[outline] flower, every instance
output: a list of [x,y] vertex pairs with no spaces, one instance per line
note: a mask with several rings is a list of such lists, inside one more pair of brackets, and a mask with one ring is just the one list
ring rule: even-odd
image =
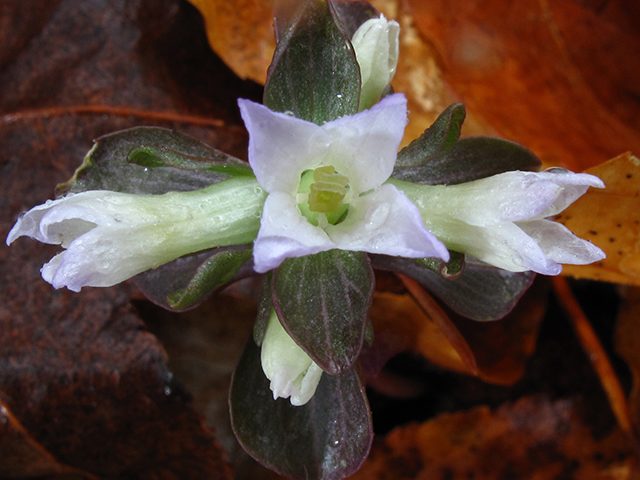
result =
[[420,185],[395,180],[391,182],[406,193],[420,210],[425,226],[451,249],[469,254],[487,263],[509,271],[524,271],[529,270],[548,275],[558,275],[562,269],[560,263],[571,264],[588,264],[605,258],[603,251],[589,242],[574,236],[565,226],[545,218],[561,212],[586,192],[589,187],[605,188],[603,182],[597,177],[587,174],[576,174],[558,167],[541,172],[513,171],[466,183],[452,186],[441,186]]
[[406,100],[402,94],[393,94],[371,108],[352,116],[346,116],[320,126],[283,113],[274,112],[262,105],[246,100],[238,100],[242,116],[249,133],[249,161],[259,183],[267,193],[259,231],[254,247],[255,271],[262,273],[277,267],[284,259],[313,254],[332,249],[338,249],[416,258],[437,257],[448,260],[449,253],[442,243],[423,226],[418,208],[393,185],[382,185],[390,176],[395,163],[398,148],[406,123]]
[[274,400],[278,398],[290,398],[291,405],[300,406],[306,404],[314,394],[323,372],[321,368],[298,346],[283,328],[274,310],[272,310],[263,341],[261,352],[261,362],[264,373],[271,382],[270,387],[273,393]]
[[90,191],[74,194],[34,207],[18,219],[7,238],[8,246],[20,236],[28,236],[44,243],[62,245],[66,250],[53,257],[41,270],[42,278],[57,288],[65,287],[77,292],[84,286],[112,286],[146,270],[153,268],[187,254],[213,247],[249,243],[255,238],[258,228],[258,221],[265,195],[254,178],[245,177],[229,179],[201,190],[186,192],[172,192],[162,195],[138,195],[107,191]]
[[351,40],[361,74],[361,90],[359,106],[360,111],[371,107],[378,101],[383,91],[391,81],[395,74],[399,55],[399,34],[400,28],[398,23],[394,21],[387,21],[383,14],[378,18],[373,18],[363,23],[354,34]]

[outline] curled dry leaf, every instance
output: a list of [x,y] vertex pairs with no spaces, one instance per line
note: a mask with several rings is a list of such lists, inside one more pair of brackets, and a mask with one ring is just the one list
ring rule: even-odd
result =
[[365,350],[364,362],[373,372],[393,355],[408,350],[420,353],[427,359],[442,368],[477,376],[487,382],[503,385],[513,384],[523,375],[527,359],[534,352],[539,324],[545,312],[547,285],[543,282],[537,282],[524,296],[512,312],[501,320],[490,322],[478,322],[465,319],[438,307],[433,308],[427,307],[426,314],[411,296],[376,292],[370,314],[375,333],[373,348]]
[[562,223],[578,236],[589,240],[604,250],[607,255],[605,259],[594,264],[583,266],[565,265],[562,272],[571,276],[631,285],[640,285],[640,160],[629,153],[625,153],[603,164],[585,171],[601,178],[606,185],[605,189],[590,189],[585,195],[556,217],[556,220]]
[[551,480],[561,478],[575,478],[595,480],[624,480],[637,478],[637,460],[620,430],[613,430],[603,438],[594,438],[588,425],[581,419],[579,405],[570,399],[552,402],[543,397],[526,397],[513,404],[507,404],[492,412],[488,407],[478,407],[469,411],[441,415],[423,424],[412,424],[398,428],[387,435],[382,443],[375,445],[369,458],[361,469],[351,479],[452,479],[496,480],[519,479]]

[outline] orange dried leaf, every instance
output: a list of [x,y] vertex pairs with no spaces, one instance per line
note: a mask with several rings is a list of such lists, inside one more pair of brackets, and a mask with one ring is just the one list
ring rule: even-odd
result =
[[461,357],[432,319],[423,313],[411,296],[376,292],[370,312],[370,317],[373,324],[376,338],[384,338],[385,346],[390,352],[397,353],[409,350],[421,353],[430,361],[443,368],[460,372],[469,373],[467,367]]
[[[374,328],[377,345],[388,357],[405,350],[419,353],[432,363],[446,369],[478,377],[487,382],[502,385],[514,384],[524,374],[526,361],[535,349],[538,327],[546,308],[546,284],[538,283],[525,295],[513,311],[504,319],[493,322],[478,322],[447,314],[438,307],[434,309],[428,306],[421,309],[411,296],[376,292],[370,314]],[[418,303],[424,300],[418,295]]]
[[580,237],[590,240],[605,251],[607,258],[592,265],[580,266],[566,265],[562,273],[579,278],[585,278],[632,285],[640,285],[640,161],[628,152],[585,172],[600,177],[606,185],[605,189],[590,189],[585,195],[555,218]]
[[441,62],[444,81],[467,107],[467,111],[484,125],[486,134],[497,135],[527,146],[540,156],[545,165],[559,165],[577,171],[596,165],[624,150],[640,150],[640,101],[640,89],[637,80],[640,76],[640,63],[632,52],[640,50],[640,33],[631,18],[639,18],[637,2],[606,2],[602,4],[572,0],[526,0],[515,2],[500,0],[407,0],[421,34],[436,46]]
[[601,439],[594,439],[588,426],[583,423],[573,402],[569,399],[551,403],[543,398],[523,398],[515,404],[502,406],[493,414],[488,407],[479,407],[469,411],[442,415],[423,424],[413,424],[393,430],[381,444],[374,445],[372,452],[360,471],[350,478],[354,480],[365,479],[370,480],[394,478],[431,479],[461,479],[490,480],[514,478],[521,479],[549,480],[561,478],[575,478],[595,480],[624,480],[638,478],[637,461],[624,435],[617,428]]
[[241,78],[254,80],[259,83],[264,84],[268,67],[271,61],[275,47],[275,41],[273,31],[273,6],[271,1],[255,0],[189,0],[200,12],[205,20],[208,39],[212,48],[229,67]]

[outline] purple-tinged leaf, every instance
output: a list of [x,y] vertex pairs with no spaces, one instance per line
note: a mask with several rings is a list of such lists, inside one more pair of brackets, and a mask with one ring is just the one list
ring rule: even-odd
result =
[[396,164],[396,168],[401,172],[403,168],[424,166],[436,155],[452,147],[459,139],[463,123],[466,116],[466,111],[463,104],[453,104],[441,113],[436,120],[421,136],[414,140],[406,147],[399,152]]
[[240,245],[213,249],[182,257],[136,276],[131,279],[149,300],[158,305],[169,310],[183,311],[195,307],[213,293],[223,288],[229,283],[254,274],[251,253],[252,245]]
[[448,279],[456,279],[463,273],[465,265],[465,256],[461,252],[449,251],[450,257],[449,263],[435,257],[408,259],[418,266],[425,268]]
[[405,181],[431,185],[452,185],[464,183],[491,176],[508,171],[520,170],[525,171],[537,171],[542,163],[530,150],[513,142],[491,137],[468,137],[457,141],[449,148],[429,158],[427,162],[421,165],[404,167],[397,166],[392,174],[394,178]]
[[278,42],[268,74],[264,94],[264,104],[272,110],[280,112],[291,112],[297,117],[320,125],[343,116],[357,113],[360,94],[360,71],[349,38],[338,19],[331,3],[317,0],[281,0],[276,6],[276,30]]
[[372,5],[367,2],[361,1],[346,1],[343,0],[331,2],[339,19],[348,37],[352,38],[355,33],[360,26],[369,19],[377,17],[379,13]]
[[193,307],[209,296],[215,290],[225,285],[233,279],[244,264],[252,259],[252,246],[244,246],[244,248],[236,249],[228,249],[217,252],[202,263],[187,285],[167,295],[168,304],[174,310],[180,311]]
[[175,131],[157,127],[138,127],[102,136],[96,140],[94,146],[87,154],[82,165],[78,168],[70,180],[58,186],[58,194],[75,193],[90,190],[108,190],[127,193],[144,194],[161,194],[171,191],[191,191],[201,189],[229,178],[229,174],[203,170],[191,170],[169,167],[154,168],[129,162],[128,158],[131,152],[141,148],[166,148],[186,156],[208,160],[221,161],[223,154],[188,136]]
[[371,304],[375,280],[368,257],[365,253],[335,250],[286,260],[273,272],[272,285],[273,305],[283,326],[294,340],[324,371],[334,374],[350,369],[362,348],[369,308]]
[[337,376],[324,374],[312,399],[304,406],[293,406],[285,399],[273,400],[268,380],[261,369],[260,350],[250,338],[232,380],[230,395],[231,422],[237,438],[247,452],[261,463],[281,474],[302,480],[336,480],[344,478],[356,472],[368,455],[373,436],[369,407],[361,380],[355,369],[350,369]]
[[467,262],[463,273],[456,279],[450,279],[436,273],[412,259],[377,255],[371,255],[372,265],[377,269],[401,273],[413,278],[457,313],[472,320],[481,321],[498,320],[508,314],[531,284],[536,275],[532,272],[511,272],[487,265]]
[[264,275],[262,283],[261,297],[258,306],[258,310],[253,331],[253,339],[258,346],[261,346],[264,338],[273,307],[271,288],[272,272],[270,271]]
[[168,146],[162,145],[156,146],[145,146],[137,148],[131,151],[128,156],[128,162],[147,167],[153,168],[162,167],[170,167],[185,170],[206,170],[233,176],[252,176],[253,172],[248,164],[234,157],[219,151],[214,151],[214,154],[217,159],[207,159],[186,154],[175,150]]

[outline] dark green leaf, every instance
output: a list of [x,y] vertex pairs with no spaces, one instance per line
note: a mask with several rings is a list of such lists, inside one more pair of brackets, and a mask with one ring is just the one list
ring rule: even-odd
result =
[[[164,308],[171,310],[182,310],[192,308],[204,300],[212,293],[223,288],[226,284],[254,274],[252,261],[245,261],[231,278],[223,278],[224,283],[218,283],[222,280],[214,278],[209,279],[218,284],[207,290],[206,285],[200,284],[202,288],[198,289],[198,284],[194,279],[198,277],[202,278],[203,268],[210,260],[216,265],[215,257],[224,258],[231,252],[231,257],[238,259],[234,255],[244,256],[251,252],[251,245],[222,247],[179,258],[173,261],[142,273],[132,278],[132,280],[149,300]],[[189,290],[196,293],[197,299],[186,306],[172,307],[168,297],[175,292]]]
[[460,137],[461,130],[466,114],[465,108],[463,104],[453,104],[440,114],[436,120],[421,136],[414,140],[406,147],[399,152],[396,164],[396,169],[408,167],[418,167],[423,166],[429,162],[435,155],[452,147]]
[[187,156],[219,161],[221,153],[184,134],[158,127],[138,127],[106,135],[99,138],[86,156],[83,163],[77,170],[69,181],[58,186],[58,194],[91,190],[109,190],[127,193],[146,194],[161,194],[171,191],[189,191],[201,189],[230,177],[228,174],[202,170],[188,170],[168,167],[154,168],[130,163],[128,159],[131,152],[143,148],[149,148],[157,150],[161,147],[170,149]]
[[362,347],[368,312],[371,303],[374,286],[374,275],[367,255],[361,252],[332,250],[312,255],[285,260],[273,273],[272,290],[274,307],[285,329],[296,342],[324,371],[335,374],[350,368],[355,361]]
[[436,257],[405,259],[414,263],[418,266],[429,269],[431,271],[449,279],[455,279],[459,277],[464,270],[465,262],[464,254],[459,252],[449,251],[450,255],[450,259],[448,263]]
[[510,141],[489,137],[468,137],[458,141],[451,147],[435,155],[424,165],[405,167],[396,167],[392,176],[400,180],[422,184],[437,185],[441,184],[454,185],[492,176],[503,172],[516,170],[533,171],[538,170],[541,164],[538,158],[528,149]]
[[260,462],[279,473],[290,477],[308,480],[336,480],[344,478],[355,472],[367,457],[373,437],[369,408],[362,383],[354,368],[336,376],[323,374],[315,394],[309,402],[302,406],[292,406],[287,399],[273,400],[268,380],[261,369],[260,350],[250,339],[232,380],[230,395],[231,422],[237,438],[247,452]]
[[374,268],[401,273],[413,278],[457,313],[471,319],[479,321],[497,320],[508,314],[531,284],[535,276],[534,272],[511,272],[490,266],[467,262],[463,273],[456,279],[448,279],[417,263],[411,259],[376,255],[371,255]]
[[261,347],[273,307],[271,288],[272,271],[268,271],[264,276],[263,279],[261,295],[260,301],[258,305],[258,310],[256,318],[256,322],[254,326],[253,335],[254,340],[257,345]]
[[252,176],[253,172],[249,166],[244,162],[236,158],[219,151],[213,151],[218,160],[211,160],[192,156],[175,150],[167,146],[161,145],[159,146],[146,146],[137,148],[130,152],[128,158],[129,162],[146,167],[171,167],[186,170],[208,170],[214,172],[223,173],[229,175]]
[[194,275],[186,286],[175,291],[167,296],[168,303],[171,308],[178,311],[187,309],[196,305],[211,294],[215,289],[226,284],[232,280],[243,265],[252,258],[252,245],[237,249],[228,249],[217,252],[201,264]]
[[276,12],[278,37],[278,42],[272,63],[270,67],[264,93],[264,104],[272,110],[282,112],[291,112],[297,117],[320,125],[343,116],[357,113],[360,93],[360,71],[349,39],[330,4],[321,0],[297,0],[284,2],[280,10]]

